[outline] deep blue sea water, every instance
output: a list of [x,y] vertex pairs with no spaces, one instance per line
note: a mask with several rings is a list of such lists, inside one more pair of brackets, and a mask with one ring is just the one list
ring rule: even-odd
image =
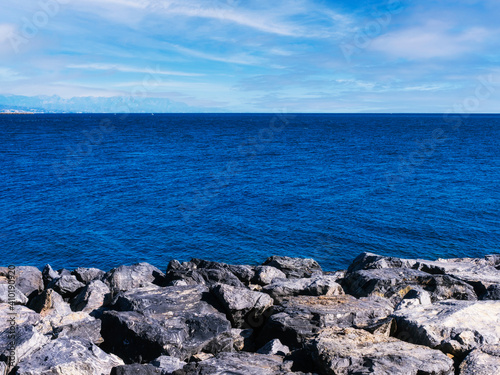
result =
[[500,115],[483,115],[447,117],[442,115],[287,115],[261,114],[51,115],[0,115],[0,264],[64,267],[92,266],[107,269],[144,260],[164,269],[171,259],[188,260],[195,257],[231,263],[256,264],[273,254],[316,258],[326,270],[345,268],[359,252],[369,251],[387,255],[425,258],[479,256],[500,251]]

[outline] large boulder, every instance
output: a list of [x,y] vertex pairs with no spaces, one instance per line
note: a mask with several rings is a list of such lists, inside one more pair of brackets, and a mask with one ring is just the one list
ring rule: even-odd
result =
[[46,289],[43,293],[36,297],[30,302],[29,307],[38,313],[43,317],[50,316],[62,316],[70,314],[72,311],[69,304],[64,301],[63,297],[52,289]]
[[237,328],[248,328],[249,326],[248,321],[258,319],[267,311],[273,307],[273,299],[267,294],[250,290],[245,288],[238,288],[223,284],[219,284],[210,289],[212,292],[223,306],[233,326]]
[[114,355],[106,353],[92,343],[84,340],[68,339],[58,339],[51,341],[35,352],[21,359],[13,375],[78,375],[82,374],[89,375],[95,375],[110,374],[113,367],[123,365],[123,361]]
[[41,272],[38,268],[29,266],[22,266],[14,268],[0,267],[0,284],[4,284],[8,283],[8,280],[15,276],[15,284],[18,290],[22,292],[26,297],[31,297],[39,293],[44,289],[44,285]]
[[[240,281],[246,284],[250,282],[254,275],[254,268],[246,265],[230,265],[228,264],[209,261],[194,258],[190,262],[197,266],[196,267],[198,271],[211,269],[212,270],[228,271],[231,275],[227,275],[230,277],[226,281],[229,285],[236,284],[232,286],[241,286],[237,283],[234,283],[234,278],[233,280],[232,275],[236,276]],[[228,283],[231,282],[231,284]]]
[[321,273],[322,270],[319,264],[313,259],[308,258],[304,259],[302,258],[294,258],[283,256],[272,256],[267,258],[263,265],[271,266],[276,268],[280,270],[285,273],[288,278],[298,278],[311,277],[315,273]]
[[215,357],[202,361],[198,363],[185,366],[184,370],[186,375],[199,375],[203,374],[218,375],[283,375],[291,372],[291,363],[284,362],[282,357],[278,356],[267,355],[243,352],[236,353],[221,353]]
[[111,292],[108,286],[99,280],[94,280],[89,282],[87,286],[71,301],[71,306],[74,311],[81,311],[89,313],[104,306],[105,306],[111,302]]
[[320,295],[328,296],[343,295],[344,292],[340,284],[336,282],[336,277],[323,275],[319,274],[310,278],[288,279],[276,279],[270,284],[265,286],[262,290],[263,292],[268,293],[278,304],[283,298],[288,297],[301,295],[322,296]]
[[395,311],[394,316],[397,323],[397,329],[395,336],[406,341],[438,349],[459,357],[463,356],[471,350],[485,344],[491,344],[495,345],[500,343],[500,301],[458,301],[448,300],[434,303],[430,305],[420,305]]
[[3,361],[8,364],[11,368],[18,364],[20,360],[34,352],[50,341],[50,337],[42,333],[38,327],[30,324],[23,324],[15,327],[15,330],[4,329],[4,330],[0,332],[0,346],[1,350],[0,355],[0,361]]
[[440,351],[408,343],[392,338],[381,335],[375,335],[363,330],[348,328],[331,327],[321,331],[309,345],[314,359],[323,374],[353,375],[357,374],[390,375],[454,375],[453,361]]
[[68,299],[76,295],[81,289],[85,287],[85,284],[77,280],[76,276],[72,275],[62,275],[61,277],[54,279],[48,284],[47,288],[50,288],[54,290],[58,293],[64,298]]
[[46,286],[55,279],[59,278],[60,274],[51,267],[50,264],[46,264],[43,269],[42,272],[42,278],[45,286]]
[[500,345],[486,345],[471,351],[460,365],[460,375],[500,375]]
[[10,322],[14,320],[17,326],[20,326],[24,324],[32,325],[36,325],[41,321],[42,317],[37,313],[31,309],[25,306],[21,305],[12,305],[5,303],[0,303],[0,331],[3,331],[11,326]]
[[95,268],[86,268],[80,267],[71,272],[73,273],[72,274],[76,276],[77,280],[85,284],[87,284],[95,280],[99,280],[103,278],[105,274],[105,272],[99,269]]
[[274,280],[279,279],[286,279],[287,277],[285,273],[275,267],[269,266],[258,266],[255,270],[255,275],[253,281],[254,282],[260,285],[266,285],[271,284]]
[[11,284],[0,284],[0,303],[8,303],[21,305],[25,305],[28,303],[28,299],[15,285]]
[[346,292],[357,297],[364,297],[372,295],[376,295],[391,299],[394,304],[398,304],[411,289],[423,289],[429,292],[433,301],[449,299],[468,300],[478,300],[474,290],[470,285],[453,277],[445,275],[432,275],[422,271],[406,268],[387,268],[383,269],[372,269],[355,271],[347,274],[343,282]]
[[395,257],[388,257],[375,254],[367,252],[364,252],[354,259],[346,272],[350,273],[361,270],[375,269],[398,268],[412,268],[416,264],[417,260],[411,259],[403,259]]
[[146,287],[120,293],[111,307],[117,311],[105,311],[102,317],[103,324],[102,333],[107,350],[112,351],[129,363],[145,361],[150,361],[161,355],[169,355],[184,360],[203,350],[214,353],[231,350],[233,344],[231,337],[231,325],[224,314],[220,312],[206,301],[212,302],[213,297],[205,286]]
[[129,266],[122,265],[108,272],[103,277],[105,282],[110,288],[113,293],[130,290],[151,285],[154,283],[162,284],[165,275],[157,268],[147,263],[139,263]]
[[244,288],[244,282],[248,282],[249,278],[253,277],[253,272],[245,266],[233,266],[222,263],[212,262],[193,258],[190,262],[186,262],[181,264],[177,261],[171,261],[167,269],[166,280],[169,285],[197,285],[204,284],[211,286],[221,283],[240,288]]
[[169,356],[161,356],[150,362],[151,365],[156,367],[160,369],[163,375],[170,374],[178,370],[181,370],[186,364],[186,362],[182,361],[177,358]]
[[63,316],[52,316],[43,320],[43,328],[45,332],[51,332],[54,338],[67,338],[87,340],[99,345],[102,341],[101,332],[101,320],[95,318],[83,312],[74,312]]
[[393,311],[393,307],[387,299],[376,297],[358,299],[348,295],[341,296],[325,297],[302,296],[286,298],[280,307],[276,307],[278,313],[270,317],[262,330],[258,339],[258,344],[263,345],[274,338],[278,338],[286,345],[293,348],[301,347],[307,341],[323,328],[333,326],[350,327],[371,328],[386,320]]

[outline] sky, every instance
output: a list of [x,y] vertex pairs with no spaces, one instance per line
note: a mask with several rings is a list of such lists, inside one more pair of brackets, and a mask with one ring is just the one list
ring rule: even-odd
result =
[[77,101],[83,97],[94,97],[92,102],[134,102],[154,98],[156,103],[172,102],[174,108],[197,112],[328,112],[493,113],[500,113],[500,0],[388,0],[382,1],[252,0],[4,0],[0,17],[0,104],[9,97],[9,103],[23,102],[26,96],[41,101]]

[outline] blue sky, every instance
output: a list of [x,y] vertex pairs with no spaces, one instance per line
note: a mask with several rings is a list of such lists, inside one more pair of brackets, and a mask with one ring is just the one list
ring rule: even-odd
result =
[[65,101],[75,97],[122,97],[138,100],[144,97],[161,98],[185,105],[194,111],[276,112],[500,112],[500,4],[499,0],[465,1],[434,0],[336,1],[292,0],[286,1],[192,0],[5,0],[0,18],[0,95],[45,96],[58,95]]

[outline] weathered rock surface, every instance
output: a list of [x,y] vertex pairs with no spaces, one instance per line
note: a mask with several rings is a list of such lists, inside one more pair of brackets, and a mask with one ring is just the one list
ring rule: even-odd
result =
[[13,375],[83,375],[96,375],[109,374],[113,367],[121,365],[124,363],[114,355],[107,354],[92,343],[74,339],[58,339],[49,342],[39,350],[25,357],[19,362],[18,366],[14,371]]
[[72,272],[72,274],[76,276],[77,280],[85,284],[87,284],[95,280],[100,280],[104,277],[105,273],[105,272],[99,269],[95,268],[87,268],[79,267]]
[[376,269],[399,268],[413,268],[417,261],[413,259],[404,259],[393,257],[387,257],[367,252],[364,252],[354,259],[347,271],[349,273],[355,272],[361,270]]
[[232,349],[231,326],[225,315],[220,312],[207,302],[213,298],[205,286],[180,286],[163,288],[157,287],[141,288],[119,294],[112,307],[119,311],[108,311],[103,314],[103,325],[102,332],[106,347],[128,362],[134,362],[149,361],[163,354],[174,356],[183,360],[203,350],[216,353],[222,351],[228,351]]
[[286,274],[282,272],[282,271],[275,267],[269,266],[258,266],[255,270],[255,276],[253,280],[256,283],[260,285],[267,285],[272,283],[276,279],[285,279],[287,278]]
[[450,301],[437,302],[431,305],[413,306],[407,309],[397,310],[394,314],[397,324],[396,337],[406,341],[438,349],[456,356],[462,356],[471,350],[486,344],[500,344],[500,301]]
[[[30,324],[23,324],[19,326],[16,326],[14,330],[9,330],[8,328],[0,332],[0,345],[1,351],[0,356],[0,360],[10,364],[13,368],[19,361],[19,360],[29,355],[50,341],[50,337],[45,335],[36,327]],[[11,353],[9,349],[15,348],[15,357],[10,356]]]
[[344,292],[340,284],[336,283],[336,278],[333,276],[316,275],[310,278],[288,279],[276,279],[270,284],[265,286],[262,291],[269,294],[273,298],[276,303],[278,303],[285,297],[296,296],[300,295],[321,296],[321,295],[328,296],[343,295]]
[[93,280],[75,297],[71,303],[71,308],[75,311],[91,312],[97,309],[107,305],[111,302],[111,292],[108,286],[99,280]]
[[500,345],[485,345],[472,351],[464,360],[460,366],[460,375],[500,375]]
[[196,364],[190,364],[184,368],[186,375],[200,375],[204,374],[217,375],[283,375],[291,372],[291,363],[284,363],[282,357],[278,356],[272,356],[253,353],[239,352],[241,353],[221,353],[215,357],[207,360],[202,361]]
[[500,300],[500,284],[493,284],[495,285],[490,285],[486,290],[485,294],[483,294],[481,299],[486,300]]
[[346,375],[363,374],[384,375],[388,374],[395,375],[454,375],[453,361],[440,351],[408,343],[381,335],[374,335],[363,330],[348,328],[327,328],[319,333],[310,344],[311,351],[315,360],[323,374],[339,374]]
[[62,275],[61,277],[54,279],[48,284],[47,288],[50,288],[54,290],[58,293],[64,298],[70,298],[77,294],[85,285],[81,282],[77,280],[76,276],[72,275]]
[[0,303],[0,332],[10,327],[10,323],[11,319],[14,319],[17,325],[20,326],[24,324],[33,325],[38,324],[41,320],[41,316],[34,311],[24,306],[20,305],[16,305],[12,306],[6,303]]
[[391,299],[395,305],[400,302],[409,291],[416,288],[428,291],[431,295],[431,300],[436,301],[449,299],[468,300],[477,300],[477,297],[471,285],[452,277],[445,275],[431,275],[422,271],[406,268],[387,268],[385,269],[372,269],[355,271],[346,275],[343,285],[347,293],[359,297],[364,297],[372,295],[376,295]]
[[288,278],[298,278],[311,277],[315,273],[321,273],[322,271],[321,267],[314,259],[306,258],[307,259],[299,258],[294,258],[283,256],[270,256],[262,265],[272,266],[280,270],[285,273]]
[[267,343],[261,348],[256,352],[260,354],[273,355],[278,355],[285,356],[290,353],[290,349],[287,346],[283,345],[279,339],[273,339]]
[[172,374],[174,372],[182,369],[187,363],[178,359],[178,358],[167,356],[161,356],[150,362],[150,364],[158,368],[162,371],[162,375]]
[[13,304],[26,305],[28,302],[28,298],[18,288],[11,284],[0,284],[0,303],[5,303],[12,302]]
[[59,273],[52,269],[52,267],[48,264],[46,265],[45,265],[42,271],[42,278],[45,286],[46,286],[52,281],[60,277]]
[[129,365],[123,365],[115,367],[111,370],[111,375],[163,375],[162,370],[157,367],[147,364],[131,364]]
[[212,292],[220,302],[224,308],[233,326],[237,328],[249,328],[249,317],[253,322],[256,319],[261,319],[265,312],[272,308],[273,304],[273,299],[267,294],[250,290],[246,288],[238,288],[222,284],[218,284],[211,289]]
[[16,288],[20,291],[27,297],[31,297],[31,296],[40,292],[44,289],[44,286],[41,272],[38,268],[29,266],[21,266],[15,268],[15,275],[12,269],[9,270],[7,267],[0,267],[0,284],[8,283],[8,279],[13,276],[15,276],[15,282]]
[[165,276],[159,269],[147,263],[140,263],[129,266],[121,266],[106,273],[103,277],[105,281],[113,292],[125,291],[133,289],[152,285],[154,282],[161,284]]
[[281,306],[275,307],[278,313],[269,318],[259,337],[258,343],[262,345],[274,338],[279,338],[286,346],[298,348],[323,328],[332,326],[347,327],[370,327],[386,319],[393,311],[393,307],[389,301],[380,297],[364,298],[357,299],[351,296],[343,296],[323,297],[304,296],[292,297],[284,300]]
[[233,342],[233,346],[234,350],[239,351],[254,351],[255,347],[254,342],[252,338],[254,333],[254,329],[243,329],[233,328],[231,331]]
[[83,312],[73,312],[63,316],[54,316],[44,319],[44,332],[50,332],[51,330],[53,338],[70,338],[87,340],[99,345],[102,341],[101,332],[101,320],[94,318]]
[[43,293],[36,297],[30,302],[29,307],[33,310],[38,313],[43,317],[50,315],[55,316],[62,316],[70,314],[72,312],[69,304],[64,301],[61,295],[60,295],[52,289],[46,289]]

